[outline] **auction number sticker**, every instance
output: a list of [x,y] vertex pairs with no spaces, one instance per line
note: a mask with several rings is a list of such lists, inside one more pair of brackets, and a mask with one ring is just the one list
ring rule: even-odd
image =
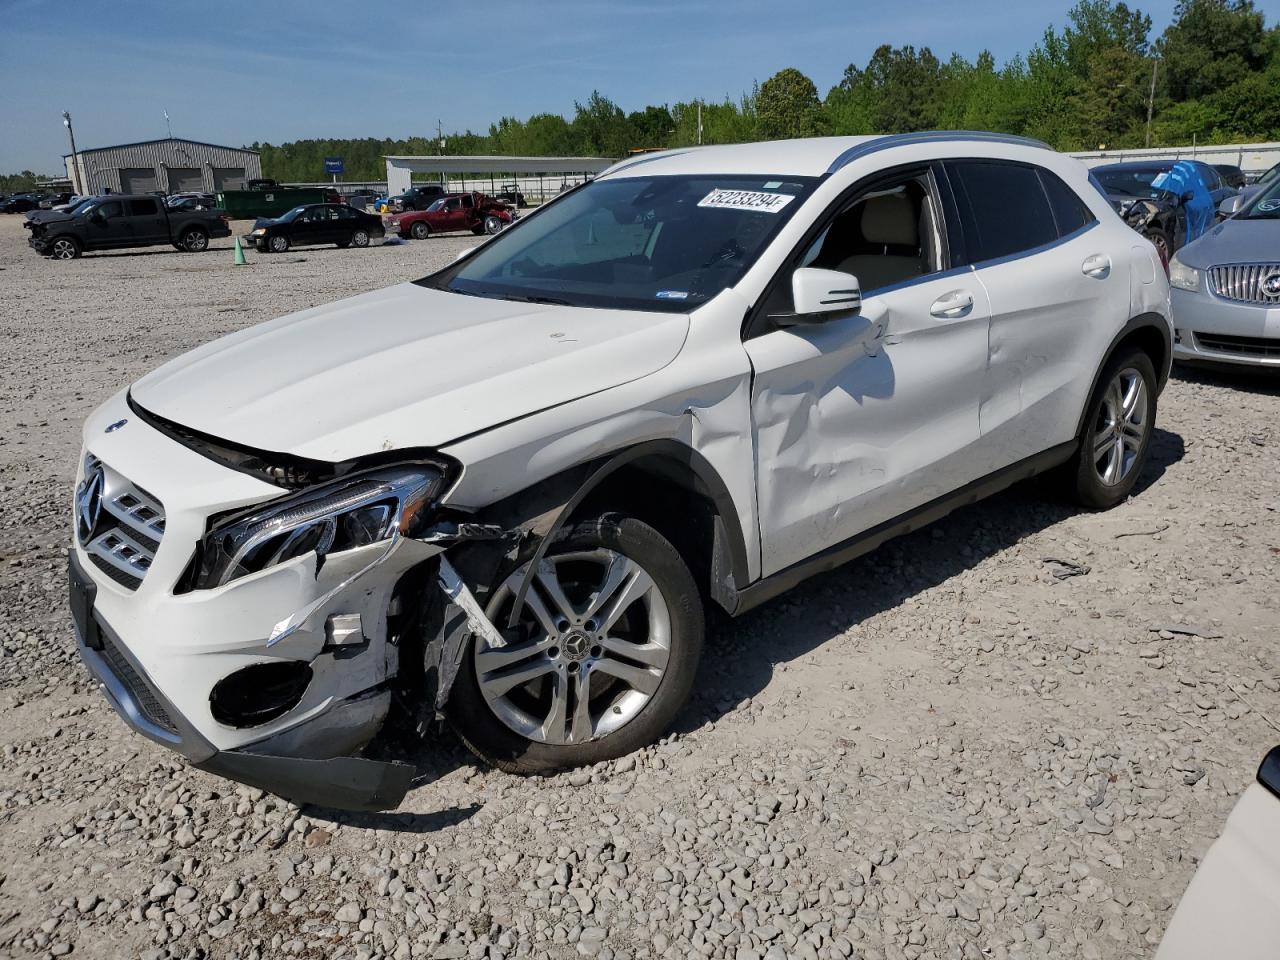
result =
[[794,199],[793,195],[731,189],[715,188],[699,202],[698,206],[702,208],[729,209],[745,210],[775,214],[782,210]]

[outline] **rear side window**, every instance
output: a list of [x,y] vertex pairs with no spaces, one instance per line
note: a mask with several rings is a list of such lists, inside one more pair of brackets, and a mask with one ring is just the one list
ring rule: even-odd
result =
[[1051,171],[1039,169],[1039,176],[1051,208],[1059,237],[1064,237],[1092,222],[1096,219],[1076,193]]
[[1014,255],[1055,241],[1059,236],[1051,208],[1035,167],[996,161],[948,161],[946,168],[955,195],[963,233],[965,263],[977,263]]
[[128,205],[128,213],[132,216],[139,216],[154,215],[157,211],[156,201],[154,199],[144,198],[142,199],[131,199],[127,201]]

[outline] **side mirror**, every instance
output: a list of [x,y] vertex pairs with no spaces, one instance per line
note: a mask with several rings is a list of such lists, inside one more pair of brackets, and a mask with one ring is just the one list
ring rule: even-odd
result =
[[96,224],[100,224],[105,223],[106,217],[99,211],[96,210],[90,213],[89,218],[90,221]]
[[1236,214],[1244,206],[1244,199],[1241,195],[1237,194],[1223,200],[1218,209],[1218,213],[1223,219],[1228,218]]
[[802,267],[795,270],[792,275],[792,290],[794,314],[774,318],[781,326],[822,323],[837,316],[845,316],[858,312],[861,306],[861,295],[859,282],[855,276],[844,272],[812,267]]

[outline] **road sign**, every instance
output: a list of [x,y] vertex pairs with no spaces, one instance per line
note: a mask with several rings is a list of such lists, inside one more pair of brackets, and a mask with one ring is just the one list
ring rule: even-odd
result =
[[343,157],[326,157],[324,160],[324,172],[327,174],[340,175],[345,173]]

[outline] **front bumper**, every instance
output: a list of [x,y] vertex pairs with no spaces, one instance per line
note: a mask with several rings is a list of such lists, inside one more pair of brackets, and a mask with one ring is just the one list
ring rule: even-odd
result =
[[[85,424],[86,449],[106,473],[102,502],[122,490],[133,491],[163,507],[162,530],[145,571],[123,579],[96,551],[91,554],[77,536],[70,558],[71,600],[81,655],[110,702],[133,729],[205,769],[305,802],[370,809],[394,806],[407,787],[410,769],[352,757],[379,731],[390,705],[389,684],[399,671],[399,650],[388,629],[397,583],[411,569],[443,549],[411,540],[386,541],[330,556],[322,566],[311,556],[301,557],[219,587],[185,592],[177,587],[210,515],[284,496],[284,491],[208,460],[140,420],[128,407],[123,393],[104,404]],[[311,679],[285,713],[236,727],[215,717],[210,698],[219,683],[262,664],[305,664]],[[339,642],[332,629],[334,618],[361,624],[360,632]],[[256,688],[247,682],[240,689],[252,693]]]
[[1175,360],[1193,363],[1227,364],[1280,369],[1280,307],[1223,300],[1204,289],[1205,279],[1201,277],[1201,289],[1194,291],[1172,288],[1172,311],[1176,332],[1173,354]]
[[290,732],[289,743],[262,742],[238,750],[219,750],[201,735],[187,717],[161,692],[115,632],[92,608],[97,589],[73,550],[69,555],[69,579],[75,634],[79,654],[107,701],[134,731],[184,756],[198,769],[270,791],[293,801],[343,809],[374,811],[396,808],[409,788],[414,771],[413,765],[345,756],[319,759],[273,752],[278,747],[307,750],[309,741],[324,740],[337,730],[341,737],[367,741],[379,730],[386,708],[386,692],[356,699],[327,714],[323,722],[314,721]]

